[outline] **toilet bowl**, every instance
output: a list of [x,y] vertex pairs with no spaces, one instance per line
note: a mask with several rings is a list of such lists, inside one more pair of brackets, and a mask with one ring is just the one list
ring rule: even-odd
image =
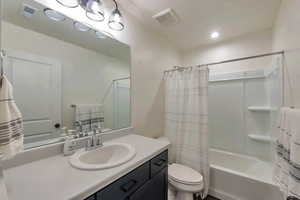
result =
[[168,179],[169,183],[176,191],[176,200],[193,200],[193,195],[202,191],[203,189],[203,179],[202,175],[198,172],[189,167],[179,164],[176,163],[169,165],[168,172]]
[[[199,193],[203,190],[204,185],[203,180],[203,178],[201,174],[195,170],[187,166],[181,164],[175,163],[169,165],[168,170],[168,179],[170,190],[168,191],[174,193],[170,195],[168,195],[175,199],[173,200],[193,200],[193,195]],[[157,139],[161,140],[167,140],[166,136]],[[169,199],[172,200],[174,199]]]

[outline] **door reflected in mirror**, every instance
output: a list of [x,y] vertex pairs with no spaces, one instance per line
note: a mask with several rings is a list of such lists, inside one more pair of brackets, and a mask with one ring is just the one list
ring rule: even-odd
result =
[[50,10],[32,0],[2,0],[3,12],[1,35],[1,49],[7,53],[4,62],[4,73],[14,86],[14,96],[17,104],[22,113],[24,122],[25,146],[27,148],[63,141],[66,135],[77,133],[87,134],[96,129],[103,132],[129,127],[131,123],[130,116],[130,47],[110,37],[109,33],[94,30],[84,24],[80,24],[55,11]]

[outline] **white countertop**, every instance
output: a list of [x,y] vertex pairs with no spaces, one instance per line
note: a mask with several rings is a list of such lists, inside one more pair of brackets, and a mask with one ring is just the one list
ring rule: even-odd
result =
[[167,149],[169,143],[165,141],[161,141],[136,135],[130,135],[109,141],[131,144],[136,150],[136,156],[129,162],[117,167],[109,169],[92,171],[79,170],[70,166],[68,159],[70,158],[62,155],[58,155],[11,168],[4,171],[4,176],[9,198],[9,200],[81,200],[98,191],[142,164]]

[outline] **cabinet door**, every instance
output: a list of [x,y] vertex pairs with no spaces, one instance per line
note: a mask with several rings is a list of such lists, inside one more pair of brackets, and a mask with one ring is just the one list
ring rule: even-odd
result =
[[167,200],[168,185],[167,174],[167,168],[165,168],[159,173],[149,181],[132,195],[130,196],[129,200]]

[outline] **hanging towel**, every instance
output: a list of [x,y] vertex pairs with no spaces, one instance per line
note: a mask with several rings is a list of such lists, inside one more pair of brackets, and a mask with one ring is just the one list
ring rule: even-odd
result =
[[76,111],[75,122],[74,124],[77,129],[81,124],[82,128],[82,131],[85,132],[89,132],[91,129],[91,117],[90,106],[85,104],[76,104]]
[[2,81],[2,86],[0,89],[0,151],[3,159],[7,159],[12,157],[19,152],[23,151],[23,127],[22,116],[14,101],[13,96],[13,92],[12,85],[4,75]]
[[0,167],[0,199],[3,200],[8,200],[7,190],[4,180],[3,171],[1,167],[1,164]]
[[285,199],[289,196],[300,198],[300,122],[300,109],[281,108],[280,113],[278,125],[279,133],[276,143],[277,150],[276,163],[274,173],[274,177],[275,181],[279,186],[283,194]]
[[92,129],[96,128],[100,129],[104,127],[104,114],[103,109],[101,104],[94,104],[96,105],[91,105],[91,127]]
[[289,189],[289,196],[294,196],[300,199],[300,110],[298,109],[294,109],[294,111],[292,115],[291,123],[291,127],[290,146],[290,164]]
[[83,129],[84,132],[88,132],[92,131],[94,127],[102,128],[103,126],[104,119],[104,115],[101,104],[77,104],[76,107],[76,119],[75,126],[79,126],[79,121],[82,125]]

